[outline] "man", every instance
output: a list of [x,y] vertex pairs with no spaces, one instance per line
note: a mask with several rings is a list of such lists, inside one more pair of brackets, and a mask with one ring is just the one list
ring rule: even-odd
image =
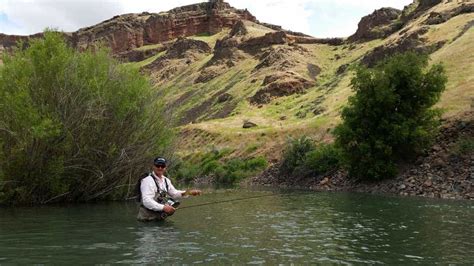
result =
[[[153,167],[153,171],[147,176],[141,180],[140,188],[141,196],[141,204],[139,208],[139,212],[137,218],[140,221],[146,221],[163,220],[174,213],[176,209],[170,204],[175,200],[189,195],[196,196],[201,194],[201,190],[178,190],[173,186],[171,182],[164,174],[166,170],[166,159],[158,157],[154,160]],[[166,196],[170,197],[173,201],[167,202],[165,198]]]

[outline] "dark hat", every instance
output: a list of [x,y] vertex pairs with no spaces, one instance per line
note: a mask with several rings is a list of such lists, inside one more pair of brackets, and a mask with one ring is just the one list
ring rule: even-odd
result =
[[157,166],[166,166],[166,161],[165,159],[161,157],[158,157],[154,159],[154,165]]

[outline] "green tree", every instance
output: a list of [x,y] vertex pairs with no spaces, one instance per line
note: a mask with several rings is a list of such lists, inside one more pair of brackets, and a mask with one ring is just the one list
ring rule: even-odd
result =
[[4,65],[0,67],[0,174],[0,203],[45,203],[53,200],[78,201],[98,199],[122,195],[127,189],[117,190],[142,172],[144,166],[156,152],[162,151],[170,140],[171,136],[164,123],[160,107],[154,98],[150,82],[135,69],[121,65],[110,57],[108,49],[97,48],[92,51],[79,52],[68,46],[60,33],[46,31],[43,39],[31,40],[27,49],[20,49],[26,45],[22,44],[10,55],[4,55]]
[[363,179],[376,179],[389,178],[396,175],[396,163],[402,160],[410,160],[425,148],[433,141],[439,122],[439,110],[430,108],[438,101],[447,81],[442,65],[436,64],[428,68],[429,56],[407,52],[409,53],[395,55],[371,69],[361,66],[356,69],[356,74],[351,83],[356,94],[349,99],[349,103],[342,113],[343,123],[335,129],[336,144],[342,148],[349,172],[352,177]]

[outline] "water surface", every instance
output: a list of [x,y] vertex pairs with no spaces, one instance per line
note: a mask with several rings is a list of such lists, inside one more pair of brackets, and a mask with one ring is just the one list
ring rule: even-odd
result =
[[427,199],[376,196],[363,194],[254,191],[230,190],[211,191],[200,197],[183,200],[182,207],[210,202],[259,196],[263,197],[178,210],[176,214],[165,222],[144,224],[136,221],[136,205],[130,202],[33,207],[29,208],[0,208],[0,263],[66,263],[70,262],[91,263],[174,263],[178,264],[205,263],[271,264],[280,263],[388,263],[394,264],[419,263],[474,263],[474,204],[467,201],[443,201]]

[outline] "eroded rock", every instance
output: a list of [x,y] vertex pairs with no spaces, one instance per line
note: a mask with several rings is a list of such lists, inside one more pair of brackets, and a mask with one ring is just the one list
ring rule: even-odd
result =
[[262,85],[266,87],[259,90],[255,95],[250,98],[250,102],[253,104],[265,104],[270,102],[274,98],[305,92],[305,90],[315,85],[315,83],[302,77],[295,73],[289,72],[284,73],[278,73],[267,76],[265,78]]
[[375,11],[371,14],[362,18],[358,25],[358,29],[355,34],[349,37],[348,41],[352,42],[359,41],[366,41],[386,37],[396,31],[399,30],[402,25],[395,22],[400,16],[402,11],[397,9],[391,8],[382,8]]

